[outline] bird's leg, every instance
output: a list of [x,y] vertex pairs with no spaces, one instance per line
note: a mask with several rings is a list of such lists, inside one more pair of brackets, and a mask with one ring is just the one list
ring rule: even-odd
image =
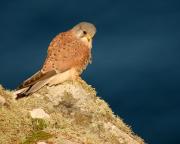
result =
[[66,71],[62,73],[59,73],[55,75],[48,80],[49,81],[48,84],[50,86],[59,84],[64,82],[68,80],[76,80],[78,76],[78,74],[74,68],[71,69]]

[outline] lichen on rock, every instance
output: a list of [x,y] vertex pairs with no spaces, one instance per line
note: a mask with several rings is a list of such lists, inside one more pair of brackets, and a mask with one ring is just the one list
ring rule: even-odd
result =
[[68,81],[58,85],[50,87],[46,86],[41,89],[35,93],[15,101],[13,91],[11,92],[5,90],[0,87],[0,95],[6,99],[8,106],[4,105],[5,106],[0,107],[0,143],[7,144],[32,144],[36,143],[59,144],[126,144],[124,143],[133,144],[142,144],[144,143],[142,139],[133,133],[131,129],[118,117],[114,115],[108,104],[98,97],[96,95],[96,91],[82,80],[75,81]]

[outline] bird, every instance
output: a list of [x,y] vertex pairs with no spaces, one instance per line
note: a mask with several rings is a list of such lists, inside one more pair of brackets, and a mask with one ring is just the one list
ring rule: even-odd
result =
[[50,43],[48,47],[47,54],[46,58],[40,70],[33,75],[22,83],[15,91],[16,96],[17,95],[16,99],[26,96],[33,93],[37,91],[46,85],[53,86],[51,85],[56,85],[60,83],[62,83],[68,80],[75,80],[80,77],[81,73],[85,70],[88,64],[91,63],[91,58],[92,58],[91,54],[92,44],[93,38],[96,32],[96,28],[95,25],[89,22],[80,22],[72,28],[64,32],[59,33]]

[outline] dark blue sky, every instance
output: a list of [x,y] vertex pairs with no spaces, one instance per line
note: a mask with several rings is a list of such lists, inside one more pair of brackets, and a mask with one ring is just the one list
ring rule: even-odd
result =
[[41,66],[46,56],[47,47],[54,36],[60,32],[67,30],[79,22],[84,21],[88,21],[94,23],[97,27],[97,34],[94,40],[93,53],[93,62],[84,73],[83,77],[87,82],[95,87],[99,95],[109,103],[114,112],[122,117],[126,123],[130,125],[136,133],[144,138],[147,143],[158,144],[180,144],[180,47],[180,1],[176,0],[153,0],[149,1],[139,0],[128,0],[124,1],[118,0],[105,0],[101,1],[95,0],[87,1],[81,0],[77,1],[63,0],[33,0],[29,1],[19,0],[10,1],[0,2],[0,60],[1,69],[0,70],[0,82],[4,87],[12,89],[29,76],[36,72]]

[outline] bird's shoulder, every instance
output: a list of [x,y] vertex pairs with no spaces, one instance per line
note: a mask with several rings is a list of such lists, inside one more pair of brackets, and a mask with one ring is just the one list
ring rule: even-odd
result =
[[50,55],[54,55],[58,54],[59,56],[61,55],[66,56],[67,53],[67,56],[77,55],[84,51],[88,49],[86,45],[83,44],[80,40],[75,37],[71,31],[66,31],[68,32],[63,32],[57,35],[51,42],[48,48],[48,52]]

